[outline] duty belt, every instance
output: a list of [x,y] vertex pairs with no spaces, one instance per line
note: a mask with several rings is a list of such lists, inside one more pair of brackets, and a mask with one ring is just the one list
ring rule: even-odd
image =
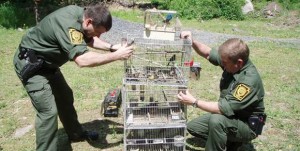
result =
[[36,72],[42,68],[44,61],[43,59],[37,57],[34,50],[30,49],[31,48],[26,48],[19,46],[19,51],[20,51],[18,56],[20,60],[26,59],[26,63],[25,65],[20,72],[21,78],[21,79],[23,82],[27,82],[28,79],[33,76]]

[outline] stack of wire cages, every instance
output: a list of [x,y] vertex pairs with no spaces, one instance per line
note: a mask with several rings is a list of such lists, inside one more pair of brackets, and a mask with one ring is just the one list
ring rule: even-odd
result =
[[184,146],[186,126],[186,106],[182,104],[178,101],[176,97],[179,91],[185,91],[187,87],[172,87],[153,85],[125,85],[123,88],[122,96],[125,101],[123,103],[123,107],[125,108],[124,119],[124,138],[125,150],[132,151],[163,151],[165,150],[180,151],[184,150]]
[[164,40],[159,40],[127,37],[128,41],[127,42],[134,45],[134,51],[132,56],[124,62],[125,72],[123,80],[122,97],[122,105],[124,112],[124,150],[129,151],[184,151],[185,149],[186,126],[187,116],[187,107],[179,102],[177,96],[180,91],[185,92],[187,88],[191,59],[191,41],[182,39],[174,41]]

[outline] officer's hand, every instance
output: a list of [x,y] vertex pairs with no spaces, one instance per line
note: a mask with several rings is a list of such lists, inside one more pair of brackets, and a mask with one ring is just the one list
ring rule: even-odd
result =
[[181,103],[183,103],[187,105],[192,105],[196,99],[190,94],[188,90],[187,89],[185,93],[181,91],[177,96],[177,97]]
[[114,46],[113,44],[113,49],[116,50],[120,49],[121,48],[121,44],[115,44]]
[[129,46],[125,45],[126,46],[121,46],[118,50],[114,52],[116,56],[118,59],[119,60],[127,60],[133,53],[133,46]]
[[189,31],[182,31],[180,35],[180,38],[184,39],[188,39],[192,41],[192,33]]
[[127,47],[132,45],[134,42],[134,41],[129,42],[131,43],[126,42],[128,41],[126,40],[122,41],[121,43],[113,45],[113,49],[117,50],[121,48],[123,45],[127,46]]

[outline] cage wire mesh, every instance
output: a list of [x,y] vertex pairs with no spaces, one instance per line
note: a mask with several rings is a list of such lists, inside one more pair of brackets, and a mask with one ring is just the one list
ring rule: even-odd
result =
[[134,42],[134,50],[133,54],[129,59],[125,61],[125,75],[124,79],[126,84],[142,83],[143,84],[150,84],[152,83],[160,85],[187,85],[190,67],[191,57],[191,42],[188,40],[179,40],[175,41],[163,40],[158,40],[139,38],[130,38],[128,43]]
[[159,124],[186,123],[186,106],[178,102],[177,95],[180,91],[185,91],[187,87],[168,87],[164,86],[142,85],[125,85],[122,92],[123,106],[125,108],[124,121],[125,125],[129,126],[132,125],[140,125]]
[[180,151],[184,150],[185,144],[185,142],[186,126],[182,124],[181,125],[171,126],[167,126],[159,127],[155,126],[151,127],[141,127],[137,128],[137,127],[130,129],[125,129],[126,142],[125,143],[125,149],[129,151],[150,151],[148,150],[155,151]]

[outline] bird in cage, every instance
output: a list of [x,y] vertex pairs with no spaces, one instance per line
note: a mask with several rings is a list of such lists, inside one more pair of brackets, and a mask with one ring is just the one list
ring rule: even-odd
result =
[[169,24],[171,19],[173,18],[173,14],[167,14],[164,21],[163,22],[167,24]]
[[176,54],[174,54],[169,60],[168,64],[167,65],[167,66],[171,65],[172,62],[173,66],[176,59]]

